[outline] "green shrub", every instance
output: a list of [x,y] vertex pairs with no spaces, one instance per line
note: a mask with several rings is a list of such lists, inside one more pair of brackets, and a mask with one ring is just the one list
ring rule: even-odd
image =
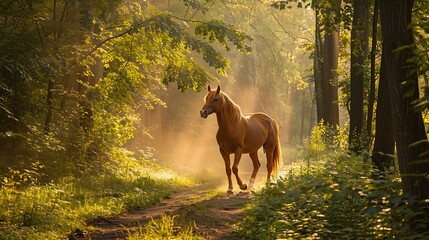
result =
[[276,183],[268,183],[262,191],[256,194],[256,201],[247,212],[246,217],[239,225],[238,232],[242,239],[380,239],[422,239],[429,237],[423,233],[410,232],[408,218],[414,214],[419,214],[413,208],[415,201],[401,193],[400,178],[391,175],[389,179],[381,180],[370,179],[371,174],[367,167],[362,159],[342,154],[333,153],[325,154],[324,159],[312,163],[311,167],[305,171],[291,171],[286,178],[279,179]]
[[[237,232],[242,239],[385,239],[428,239],[428,235],[423,228],[421,232],[411,232],[409,218],[420,213],[416,207],[416,200],[402,194],[400,178],[397,173],[392,173],[384,179],[373,179],[372,176],[376,176],[366,160],[361,157],[351,156],[346,153],[345,133],[339,128],[336,136],[326,138],[327,130],[323,125],[319,125],[314,130],[303,152],[301,160],[295,161],[286,178],[282,178],[275,182],[268,182],[262,191],[255,193],[256,199],[246,212],[246,216],[239,226]],[[417,221],[411,224],[419,224]]]

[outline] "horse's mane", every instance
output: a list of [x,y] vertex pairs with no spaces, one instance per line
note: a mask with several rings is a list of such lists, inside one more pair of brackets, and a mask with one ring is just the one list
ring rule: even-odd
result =
[[240,120],[242,116],[241,109],[228,95],[222,92],[221,93],[226,104],[223,104],[224,107],[223,107],[222,111],[226,111],[226,115],[230,117],[232,121],[233,125],[234,124]]

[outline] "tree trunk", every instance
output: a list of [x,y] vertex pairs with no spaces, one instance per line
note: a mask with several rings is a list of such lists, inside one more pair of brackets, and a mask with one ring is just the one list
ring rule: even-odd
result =
[[[73,1],[65,2],[62,10],[60,11],[58,8],[56,0],[53,0],[53,7],[52,20],[57,23],[59,27],[53,32],[52,37],[52,42],[59,43],[65,33],[62,24],[67,21],[69,11],[71,7],[76,5]],[[49,79],[47,91],[47,107],[44,126],[44,133],[46,134],[50,132],[50,128],[53,120],[54,97],[54,89],[58,83],[58,79]],[[53,52],[58,52],[60,48],[54,47]],[[62,12],[61,15],[57,13]],[[51,75],[50,78],[54,78]],[[57,16],[61,16],[58,18]],[[59,73],[59,69],[58,70]]]
[[314,71],[315,93],[316,107],[317,117],[317,121],[318,123],[322,121],[323,117],[323,94],[321,85],[322,77],[322,64],[321,59],[323,58],[323,54],[322,49],[323,49],[322,44],[319,19],[319,12],[316,8],[315,37],[314,63],[313,68],[314,66]]
[[353,18],[351,36],[351,69],[350,82],[351,88],[350,111],[350,120],[349,143],[349,149],[356,153],[361,152],[363,143],[362,140],[362,132],[364,123],[363,100],[363,89],[365,77],[364,65],[366,57],[368,53],[368,0],[355,0],[353,3]]
[[365,74],[364,63],[368,53],[368,0],[354,0],[353,5],[354,10],[353,17],[351,35],[351,92],[350,119],[349,142],[349,149],[358,154],[363,148],[362,133],[364,125],[364,115],[363,102],[364,88]]
[[317,122],[315,122],[315,116],[314,112],[317,115],[315,107],[316,107],[314,100],[313,102],[314,97],[313,88],[310,86],[308,89],[310,98],[311,100],[310,111],[309,122],[307,136],[310,136],[311,134],[311,132],[314,126],[317,125]]
[[[339,35],[340,27],[338,22],[333,30],[325,33],[324,51],[323,58],[322,78],[322,82],[321,86],[323,94],[323,119],[326,125],[333,127],[339,125],[339,119],[338,96],[338,88],[337,84],[338,80],[338,72],[337,74],[339,51]],[[333,15],[335,10],[341,8],[341,0],[335,0],[335,4],[334,9],[330,10]]]
[[300,136],[299,137],[300,143],[303,143],[304,129],[304,125],[305,119],[307,115],[305,112],[306,105],[305,98],[305,92],[303,91],[302,90],[300,95],[301,105],[300,109],[301,113],[301,117],[300,121],[301,125],[300,128],[301,128],[300,132]]
[[[412,29],[410,27],[412,10],[414,2],[413,0],[380,0],[380,12],[381,26],[383,37],[383,53],[386,60],[385,70],[387,74],[391,106],[394,134],[397,146],[397,153],[403,188],[404,193],[416,197],[421,200],[429,198],[429,185],[426,177],[429,172],[429,161],[418,162],[417,160],[422,160],[422,154],[427,153],[429,147],[421,113],[416,111],[413,107],[413,102],[419,97],[418,78],[415,70],[417,66],[408,60],[416,55],[413,47],[408,47],[399,51],[398,47],[409,46],[415,46]],[[429,215],[429,209],[425,208],[426,214]],[[411,227],[417,226],[413,223]]]
[[54,84],[55,84],[53,80],[49,80],[48,83],[47,91],[46,106],[46,113],[44,127],[44,133],[47,134],[50,132],[50,127],[52,123],[53,115],[53,103],[54,93],[53,95]]
[[378,14],[378,7],[379,3],[377,2],[380,0],[374,0],[374,12],[372,21],[372,35],[371,52],[370,83],[369,91],[368,95],[368,112],[367,116],[366,129],[368,139],[368,143],[367,147],[371,145],[372,135],[372,125],[374,108],[375,96],[375,85],[376,79],[375,66],[375,62],[377,47],[377,36]]
[[378,97],[376,113],[376,128],[374,145],[372,153],[372,162],[375,167],[382,173],[386,172],[391,167],[389,166],[394,166],[393,158],[395,143],[394,139],[392,121],[392,117],[390,108],[389,93],[389,89],[386,68],[386,54],[382,54],[380,78],[378,92]]

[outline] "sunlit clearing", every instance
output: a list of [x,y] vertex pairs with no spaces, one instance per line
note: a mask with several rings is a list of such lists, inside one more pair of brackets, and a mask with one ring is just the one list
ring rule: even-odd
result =
[[166,171],[157,171],[159,172],[155,172],[150,174],[151,176],[152,177],[159,180],[170,180],[176,177],[176,174],[172,173],[174,172]]
[[192,178],[186,177],[170,170],[166,170],[162,169],[160,170],[153,171],[149,173],[148,172],[148,176],[153,179],[156,180],[171,182],[175,182],[181,185],[188,186],[196,183],[195,182]]

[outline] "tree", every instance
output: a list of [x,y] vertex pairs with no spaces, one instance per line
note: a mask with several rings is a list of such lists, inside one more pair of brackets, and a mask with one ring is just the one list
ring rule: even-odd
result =
[[[415,110],[413,104],[419,97],[417,66],[408,60],[415,56],[415,42],[412,30],[410,27],[413,8],[414,0],[380,0],[380,12],[381,26],[383,38],[383,57],[386,63],[381,71],[386,71],[386,76],[388,84],[393,127],[397,150],[397,154],[403,189],[404,193],[416,197],[420,200],[429,199],[429,186],[427,178],[429,171],[429,162],[424,157],[429,149],[427,138],[421,112]],[[425,208],[426,216],[429,216],[429,209]]]
[[349,149],[354,152],[357,153],[361,151],[363,146],[362,138],[362,134],[364,126],[364,92],[365,70],[365,62],[368,52],[368,25],[369,21],[368,0],[355,0],[353,3],[353,17],[351,33],[351,60],[350,89],[351,93],[350,102],[350,118],[349,141]]
[[322,80],[321,87],[323,94],[323,118],[325,123],[329,126],[334,127],[339,125],[338,91],[338,74],[337,70],[338,68],[339,46],[339,37],[340,27],[338,17],[341,7],[341,0],[334,0],[328,10],[328,17],[332,19],[330,23],[335,23],[331,26],[325,26],[323,58],[322,75]]
[[323,94],[321,85],[322,81],[322,73],[323,43],[321,33],[320,24],[320,20],[319,11],[316,5],[315,7],[315,43],[313,61],[313,71],[315,86],[315,99],[316,103],[317,121],[318,123],[322,121],[324,116],[323,111]]
[[379,0],[374,0],[374,5],[372,21],[372,34],[371,49],[370,72],[370,84],[368,94],[367,120],[366,123],[366,131],[368,139],[368,146],[370,145],[372,138],[372,131],[373,117],[375,97],[376,71],[375,70],[376,62],[377,40],[378,18],[379,11],[378,9],[379,4]]
[[[338,90],[338,73],[339,39],[341,8],[341,0],[332,0],[312,1],[310,4],[305,1],[297,1],[283,0],[272,3],[271,6],[281,10],[286,8],[292,8],[292,4],[296,4],[298,8],[307,7],[311,6],[315,10],[316,16],[315,25],[316,29],[313,53],[313,71],[315,86],[315,95],[317,115],[318,122],[322,121],[327,125],[335,128],[339,123]],[[323,40],[321,36],[323,32]]]
[[378,98],[376,112],[376,118],[375,135],[374,144],[371,157],[373,165],[379,170],[381,174],[387,172],[391,166],[394,166],[393,157],[395,145],[392,122],[392,114],[390,109],[389,90],[388,81],[386,69],[386,58],[387,54],[382,54],[381,69],[378,92]]
[[[138,118],[137,109],[142,106],[152,108],[154,104],[163,104],[156,92],[174,82],[181,91],[192,89],[197,91],[226,73],[231,62],[218,50],[236,47],[239,51],[248,53],[252,50],[248,44],[250,37],[234,27],[214,18],[197,21],[179,18],[168,11],[162,11],[145,1],[110,1],[102,0],[78,1],[39,0],[35,1],[20,0],[14,1],[8,0],[0,3],[1,36],[0,45],[5,51],[0,52],[0,130],[8,135],[0,134],[1,140],[9,141],[12,135],[20,139],[19,154],[27,154],[19,164],[24,166],[33,161],[38,161],[48,169],[58,167],[57,159],[62,159],[61,166],[76,170],[77,165],[86,171],[95,158],[104,164],[133,136]],[[1,145],[1,150],[9,153],[0,155],[13,160],[19,159]],[[68,171],[51,171],[64,175]],[[192,7],[202,7],[193,3]],[[182,1],[181,7],[185,9]]]

